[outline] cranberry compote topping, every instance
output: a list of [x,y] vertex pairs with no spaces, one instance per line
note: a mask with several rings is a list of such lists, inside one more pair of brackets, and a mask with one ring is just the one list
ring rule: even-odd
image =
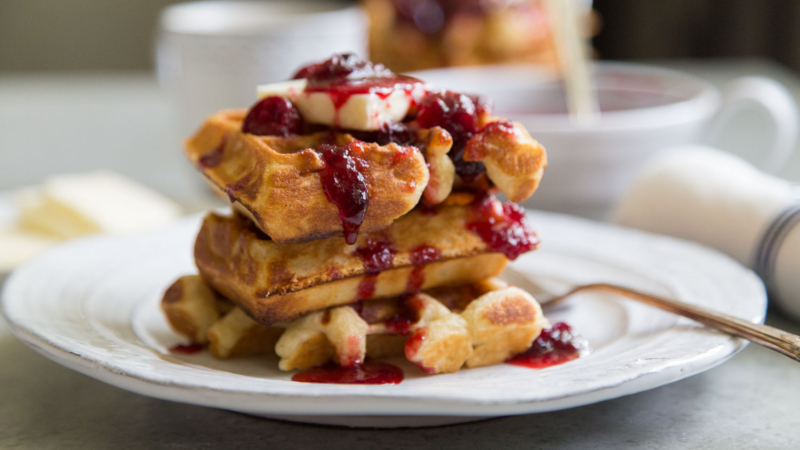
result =
[[299,111],[288,99],[278,96],[270,96],[261,100],[251,107],[243,122],[242,127],[242,132],[263,136],[284,136],[301,134],[303,129],[303,119]]
[[388,237],[381,235],[371,235],[366,240],[365,245],[356,249],[355,253],[362,259],[364,267],[367,273],[378,273],[390,267],[393,263],[396,252],[394,245]]
[[417,145],[416,133],[403,123],[389,122],[381,124],[380,130],[373,131],[345,130],[350,134],[357,139],[367,142],[373,142],[379,145],[386,145],[390,143],[394,143],[402,146]]
[[366,163],[362,159],[358,158],[357,153],[361,153],[361,142],[352,142],[345,146],[339,146],[324,144],[316,149],[324,161],[326,166],[320,171],[320,177],[324,193],[329,201],[337,206],[346,242],[351,245],[355,243],[359,227],[363,223],[369,202],[369,196],[365,180],[361,172]]
[[420,292],[425,280],[424,268],[427,263],[438,260],[441,254],[440,249],[424,244],[411,251],[411,262],[415,265],[409,277],[407,287],[407,292]]
[[375,285],[377,277],[377,274],[368,274],[362,279],[357,287],[357,296],[356,300],[361,301],[369,299],[374,295],[375,289]]
[[374,235],[368,237],[364,245],[356,249],[355,253],[362,259],[366,275],[359,284],[357,291],[357,300],[364,300],[372,297],[375,290],[375,282],[378,274],[392,265],[396,251],[393,243],[386,236],[380,235]]
[[375,77],[392,77],[394,73],[381,64],[375,64],[361,59],[355,54],[346,53],[344,54],[338,54],[321,63],[317,63],[304,67],[298,71],[294,78],[304,78],[308,79],[309,83],[336,81],[341,81],[347,79],[359,79]]
[[482,162],[476,161],[468,162],[463,159],[464,150],[468,140],[478,132],[478,119],[481,114],[489,111],[488,103],[481,97],[471,96],[450,91],[431,93],[424,98],[418,106],[417,122],[424,128],[430,128],[434,126],[440,126],[449,132],[454,140],[449,155],[455,166],[456,173],[467,182],[473,181],[486,171]]
[[467,229],[479,234],[491,251],[503,253],[509,259],[513,260],[522,254],[535,249],[539,243],[539,239],[533,231],[529,229],[524,219],[524,210],[519,206],[510,202],[502,204],[492,195],[486,194],[477,198],[473,205],[475,213],[474,219],[466,224]]
[[343,367],[333,364],[328,364],[321,366],[312,368],[296,374],[292,377],[292,381],[310,383],[358,384],[368,384],[372,385],[385,384],[399,384],[404,379],[402,369],[387,363],[371,361],[367,361],[360,365],[347,367]]
[[592,351],[586,340],[577,335],[567,323],[560,322],[552,325],[549,329],[543,330],[539,336],[528,350],[511,358],[507,362],[514,365],[532,368],[544,368],[564,363],[575,359]]
[[421,306],[415,295],[408,295],[403,298],[400,307],[396,313],[384,322],[388,330],[393,333],[403,335],[407,335],[411,333],[411,326],[420,320],[420,312]]
[[203,350],[204,346],[200,344],[193,343],[193,344],[184,345],[184,344],[175,345],[169,349],[171,353],[186,354],[194,354],[199,352]]
[[323,62],[305,67],[299,71],[296,77],[303,76],[308,80],[305,92],[325,92],[329,94],[337,110],[348,101],[351,95],[373,93],[382,98],[386,98],[395,91],[401,90],[410,95],[413,90],[424,85],[421,81],[412,77],[395,74],[390,70],[381,65],[362,60],[353,54],[333,55],[333,57]]

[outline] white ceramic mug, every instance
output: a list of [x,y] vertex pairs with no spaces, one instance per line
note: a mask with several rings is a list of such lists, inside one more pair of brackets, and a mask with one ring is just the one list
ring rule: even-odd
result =
[[761,113],[771,122],[772,139],[745,156],[765,171],[772,172],[782,167],[794,152],[798,131],[798,110],[792,95],[776,81],[760,77],[746,77],[735,80],[721,92],[710,84],[693,76],[674,70],[635,64],[599,62],[594,69],[602,115],[595,123],[585,126],[576,126],[566,113],[565,96],[553,74],[535,66],[505,66],[446,69],[419,72],[415,75],[439,87],[485,94],[494,100],[496,114],[521,122],[547,149],[549,162],[540,189],[524,205],[536,208],[602,218],[628,186],[644,163],[655,155],[671,147],[689,143],[706,143],[716,146],[731,132],[730,125],[744,111]]
[[255,88],[259,84],[286,80],[305,64],[326,59],[335,53],[350,52],[365,56],[367,52],[367,17],[361,8],[348,2],[295,0],[265,2],[223,1],[197,2],[173,5],[164,9],[160,18],[160,29],[156,50],[156,62],[159,79],[166,93],[177,108],[181,131],[184,135],[196,129],[204,118],[220,109],[250,106],[256,99]]

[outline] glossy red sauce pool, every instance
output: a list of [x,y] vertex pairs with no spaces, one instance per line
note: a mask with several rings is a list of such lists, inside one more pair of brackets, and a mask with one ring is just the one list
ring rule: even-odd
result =
[[386,363],[374,361],[367,361],[359,366],[344,367],[334,364],[328,364],[308,369],[296,374],[292,377],[292,381],[310,383],[347,384],[366,384],[370,385],[389,384],[398,384],[402,382],[404,378],[402,370],[396,366]]
[[171,353],[184,354],[194,354],[199,352],[203,350],[204,346],[200,344],[190,344],[186,345],[180,344],[170,348],[169,350]]
[[586,340],[577,335],[567,323],[561,322],[555,324],[549,329],[544,330],[528,350],[509,359],[507,363],[528,368],[539,369],[562,364],[574,360],[591,351]]

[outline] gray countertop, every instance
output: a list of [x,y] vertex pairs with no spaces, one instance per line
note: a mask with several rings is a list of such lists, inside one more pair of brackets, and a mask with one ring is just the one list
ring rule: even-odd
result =
[[[661,388],[598,404],[551,413],[503,418],[474,423],[415,430],[358,430],[304,425],[249,417],[240,414],[156,400],[114,388],[48,361],[11,336],[6,326],[0,323],[0,448],[45,449],[172,448],[323,448],[363,446],[369,448],[518,448],[549,447],[582,449],[597,448],[754,448],[797,448],[800,438],[800,364],[753,344],[723,366]],[[152,76],[145,74],[76,74],[24,76],[0,75],[0,191],[33,183],[53,173],[108,167],[144,181],[196,210],[210,202],[192,170],[176,149],[179,138]],[[661,62],[699,75],[718,85],[740,75],[766,75],[780,80],[800,100],[800,78],[776,65],[755,59],[705,62]],[[786,322],[776,311],[769,312],[768,323],[800,334],[800,325]],[[800,181],[800,153],[781,175]]]

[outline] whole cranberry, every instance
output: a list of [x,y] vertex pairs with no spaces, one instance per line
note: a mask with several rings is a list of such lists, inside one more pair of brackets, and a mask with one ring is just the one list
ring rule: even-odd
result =
[[286,136],[300,134],[302,133],[304,122],[302,116],[297,108],[286,98],[278,96],[270,96],[261,100],[251,107],[242,124],[242,132],[263,136]]

